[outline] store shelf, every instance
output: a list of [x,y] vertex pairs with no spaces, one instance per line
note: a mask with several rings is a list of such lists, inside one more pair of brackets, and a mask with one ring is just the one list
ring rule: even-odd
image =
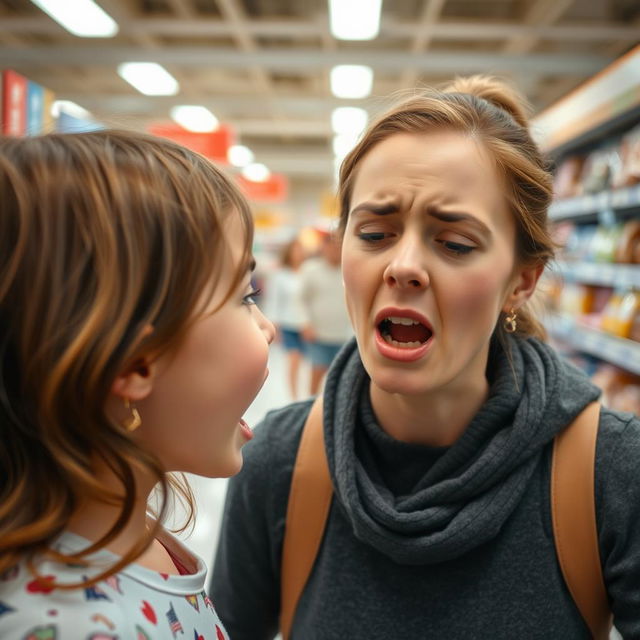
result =
[[640,184],[631,187],[608,191],[556,201],[549,207],[549,216],[551,220],[573,219],[592,216],[608,210],[620,211],[622,210],[640,208]]
[[536,116],[532,122],[532,130],[538,143],[544,151],[555,156],[591,143],[601,137],[613,133],[612,127],[618,130],[634,123],[635,109],[640,107],[640,44]]
[[553,264],[549,269],[551,274],[557,274],[566,280],[601,286],[620,288],[632,288],[640,290],[640,265],[582,262],[559,262]]
[[633,373],[640,375],[640,343],[610,335],[582,325],[570,316],[565,316],[549,314],[545,323],[550,334],[555,338],[578,350],[585,352],[623,368]]

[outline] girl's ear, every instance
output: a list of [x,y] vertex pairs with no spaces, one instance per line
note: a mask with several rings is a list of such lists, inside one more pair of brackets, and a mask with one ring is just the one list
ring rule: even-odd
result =
[[[111,390],[112,394],[124,400],[139,401],[145,398],[151,393],[156,372],[157,365],[149,355],[145,355],[138,358],[127,365],[125,369],[118,374],[113,383]],[[137,342],[141,343],[143,339],[153,332],[153,326],[146,326],[141,332]]]
[[516,275],[510,291],[503,305],[503,310],[506,314],[513,309],[517,309],[526,303],[535,291],[539,279],[544,269],[544,265],[535,265],[537,266],[522,267]]
[[152,392],[156,365],[145,357],[141,357],[130,365],[115,378],[111,390],[112,394],[119,397],[124,400],[139,401],[147,397]]

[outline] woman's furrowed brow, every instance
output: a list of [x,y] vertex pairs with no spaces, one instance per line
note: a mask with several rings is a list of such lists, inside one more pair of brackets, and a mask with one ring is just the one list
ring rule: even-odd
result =
[[365,202],[354,207],[349,214],[351,216],[361,212],[364,212],[382,216],[397,213],[399,209],[398,205],[394,203],[380,204],[369,202]]
[[478,228],[478,230],[487,235],[491,235],[490,229],[488,228],[486,224],[473,215],[465,212],[449,212],[441,211],[435,208],[429,207],[426,211],[427,214],[435,218],[445,222],[466,222]]

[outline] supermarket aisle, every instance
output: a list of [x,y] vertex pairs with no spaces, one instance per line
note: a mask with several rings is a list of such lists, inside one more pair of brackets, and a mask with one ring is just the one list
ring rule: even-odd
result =
[[[209,479],[188,475],[190,483],[196,497],[197,505],[196,525],[191,533],[188,531],[180,535],[189,548],[202,557],[210,568],[219,533],[220,521],[227,484],[227,479]],[[270,374],[263,388],[245,415],[245,419],[253,428],[269,410],[291,402],[286,382],[285,353],[278,343],[271,347],[269,362]],[[309,369],[303,364],[300,389],[309,388]],[[180,521],[180,510],[176,509],[176,522]]]

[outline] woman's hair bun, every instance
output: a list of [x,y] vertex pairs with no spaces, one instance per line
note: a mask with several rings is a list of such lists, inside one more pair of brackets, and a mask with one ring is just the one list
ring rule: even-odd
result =
[[444,88],[444,93],[463,93],[473,95],[483,99],[508,112],[518,124],[526,128],[529,124],[529,105],[525,98],[514,88],[502,80],[491,76],[481,75],[474,75],[465,77],[458,77]]

